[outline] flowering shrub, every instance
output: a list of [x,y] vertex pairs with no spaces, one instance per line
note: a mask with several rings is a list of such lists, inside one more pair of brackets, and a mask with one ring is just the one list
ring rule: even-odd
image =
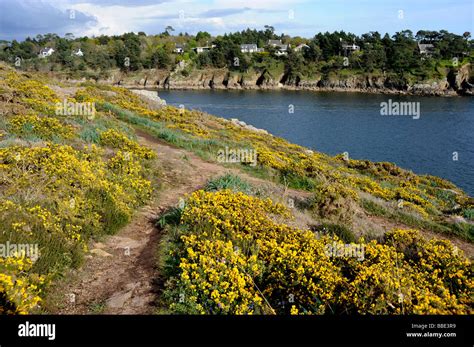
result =
[[64,138],[68,139],[74,137],[74,128],[69,125],[62,124],[58,119],[49,117],[41,117],[34,115],[25,115],[23,116],[15,116],[9,120],[9,128],[10,132],[18,136],[23,137],[32,134],[44,140],[51,140],[55,137]]
[[156,157],[155,153],[151,150],[145,147],[141,146],[136,142],[131,140],[124,134],[114,129],[110,129],[105,131],[100,134],[100,141],[101,145],[108,146],[119,149],[123,151],[132,153],[138,157],[146,159],[151,159]]
[[353,216],[353,210],[352,206],[359,198],[357,194],[354,190],[336,182],[337,183],[327,183],[318,188],[316,191],[313,202],[313,209],[322,217],[328,218],[335,217],[340,220],[350,221]]
[[[25,191],[34,192],[44,204],[47,198],[52,200],[57,207],[70,206],[60,213],[72,220],[79,221],[88,230],[97,232],[101,229],[109,227],[104,209],[109,208],[116,211],[126,219],[130,216],[132,208],[137,206],[150,195],[150,183],[144,179],[141,167],[132,157],[122,165],[125,169],[117,170],[116,156],[107,163],[101,159],[101,150],[93,145],[90,151],[80,152],[69,146],[54,145],[50,144],[44,147],[28,148],[24,147],[11,147],[0,150],[0,164],[4,164],[5,174],[3,178],[4,182],[8,183],[4,191],[4,196],[19,199]],[[101,227],[97,228],[99,220],[105,222]]]
[[[133,153],[125,159],[121,150],[107,161],[103,159],[103,151],[94,145],[81,151],[76,150],[69,146],[48,144],[41,147],[9,147],[0,149],[0,183],[2,187],[0,205],[0,218],[3,230],[0,236],[0,243],[11,242],[16,243],[39,244],[40,257],[29,270],[24,270],[30,273],[58,274],[65,266],[77,266],[80,262],[88,237],[102,233],[112,233],[128,221],[134,209],[145,202],[151,194],[151,183],[145,179],[143,169],[139,160]],[[3,306],[0,301],[0,308],[10,306]],[[0,265],[0,274],[3,273]],[[29,305],[27,300],[24,305]]]
[[38,112],[51,115],[55,115],[56,105],[60,100],[52,89],[37,80],[25,77],[13,71],[11,71],[7,76],[5,80],[6,84],[15,91],[13,92],[20,97],[20,102]]
[[38,295],[41,291],[41,287],[44,281],[43,276],[36,276],[28,273],[32,265],[31,260],[25,257],[18,256],[4,258],[0,257],[0,314],[26,314],[37,308],[41,300]]
[[96,86],[87,85],[83,88],[78,90],[75,95],[75,99],[81,102],[91,102],[96,103],[111,102],[123,108],[141,115],[149,117],[153,116],[156,112],[148,109],[146,103],[141,100],[139,96],[124,88],[104,85]]
[[171,311],[179,313],[230,314],[276,313],[281,314],[366,313],[375,314],[461,314],[472,313],[473,276],[470,262],[447,241],[425,240],[416,230],[395,230],[387,234],[383,243],[359,241],[364,245],[365,253],[363,260],[350,257],[332,257],[325,251],[328,244],[344,245],[336,236],[319,236],[310,231],[299,230],[282,223],[283,219],[291,218],[287,209],[281,205],[244,194],[224,190],[213,193],[200,191],[191,194],[181,214],[180,226],[182,235],[171,248],[167,263],[175,267],[166,291]]
[[128,152],[124,153],[122,151],[118,151],[115,156],[110,159],[108,163],[108,167],[113,173],[111,180],[116,184],[121,186],[127,196],[130,196],[130,199],[123,200],[122,203],[127,202],[129,206],[136,207],[142,204],[150,198],[152,189],[151,186],[151,182],[143,178],[145,173],[143,167],[138,159],[134,157],[135,155]]
[[[0,244],[30,245],[40,252],[33,258],[10,256],[0,258],[0,314],[28,313],[35,310],[42,294],[41,286],[47,286],[50,279],[61,274],[66,267],[77,267],[80,263],[90,237],[100,234],[114,232],[129,220],[135,208],[144,203],[151,195],[151,183],[146,177],[148,173],[146,160],[155,158],[154,152],[129,139],[121,132],[114,130],[104,131],[97,142],[104,146],[114,148],[106,150],[97,145],[84,145],[80,142],[84,137],[75,136],[79,130],[98,129],[115,126],[117,122],[107,117],[93,118],[86,123],[82,117],[71,116],[69,120],[74,126],[65,124],[60,118],[55,117],[57,103],[62,102],[52,89],[39,80],[12,70],[0,68],[0,90],[6,94],[3,105],[8,116],[2,129],[0,139],[8,133],[13,141],[4,143],[0,150],[0,219],[2,227],[0,234]],[[77,91],[76,100],[67,95],[63,96],[67,101],[99,101],[114,97],[124,102],[129,99],[138,104],[146,106],[131,93],[120,88],[104,88],[88,87]],[[10,144],[24,142],[16,141],[15,137],[25,138],[35,136],[45,141],[30,147]],[[49,143],[57,138],[70,140],[71,146]]]
[[123,88],[106,86],[100,86],[101,89],[91,86],[85,88],[77,91],[75,97],[78,101],[100,103],[109,102],[129,111],[131,111],[141,116],[150,118],[155,120],[167,122],[167,128],[178,129],[190,135],[204,138],[208,138],[210,133],[202,124],[199,124],[202,117],[199,112],[178,109],[173,107],[164,107],[157,110],[150,110],[147,106],[145,102],[141,100],[139,96],[128,90]]
[[187,247],[186,249],[187,257],[182,259],[179,265],[181,271],[179,289],[179,293],[188,297],[183,303],[176,302],[171,304],[170,308],[177,311],[193,312],[194,313],[251,314],[255,312],[262,312],[263,297],[254,289],[253,279],[261,274],[262,269],[256,260],[256,256],[247,257],[234,249],[232,242],[219,240],[214,241],[199,239],[194,235],[183,236],[183,241]]
[[[416,270],[419,275],[424,277],[427,284],[434,289],[438,290],[458,299],[461,304],[472,307],[472,297],[474,286],[472,266],[470,262],[457,247],[447,240],[434,239],[426,240],[422,238],[419,232],[415,230],[395,230],[385,235],[387,244],[395,247],[397,251],[402,252],[410,265]],[[459,312],[463,313],[465,309],[459,308]],[[424,309],[421,306],[417,309]]]

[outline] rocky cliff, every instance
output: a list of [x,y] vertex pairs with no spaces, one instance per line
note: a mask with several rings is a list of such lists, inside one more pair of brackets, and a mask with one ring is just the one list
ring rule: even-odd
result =
[[411,82],[405,78],[390,74],[355,74],[341,77],[335,74],[321,75],[321,74],[309,77],[299,77],[291,78],[285,74],[274,76],[266,70],[261,72],[237,73],[224,69],[194,70],[185,74],[181,72],[172,72],[154,69],[141,71],[136,73],[125,73],[118,71],[113,72],[108,80],[98,80],[102,82],[136,88],[183,89],[285,89],[327,91],[344,91],[425,95],[472,95],[474,81],[473,72],[469,63],[457,69],[451,69],[445,79]]

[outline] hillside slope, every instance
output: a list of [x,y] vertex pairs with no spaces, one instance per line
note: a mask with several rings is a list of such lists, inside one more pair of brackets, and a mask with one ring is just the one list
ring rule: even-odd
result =
[[[124,291],[128,283],[114,282],[102,287],[103,277],[110,271],[125,270],[132,275],[141,269],[142,293],[160,276],[159,287],[137,312],[153,312],[148,306],[155,302],[160,312],[203,313],[336,313],[350,312],[391,313],[472,313],[472,266],[469,260],[473,255],[473,199],[451,183],[437,177],[416,175],[389,163],[376,163],[317,153],[254,128],[198,112],[155,105],[125,89],[95,84],[64,84],[40,75],[22,74],[0,64],[0,145],[1,193],[0,219],[6,228],[0,235],[0,244],[39,244],[39,258],[12,256],[0,259],[0,310],[9,313],[35,312],[44,294],[71,268],[80,268],[86,254],[84,278],[67,288],[65,294],[75,293],[80,288],[99,297],[90,297],[75,312],[90,312],[90,306]],[[97,273],[94,267],[102,253],[96,242],[112,245],[122,237],[132,238],[152,220],[159,220],[160,236],[150,236],[139,245],[148,250],[130,263],[113,255]],[[333,243],[364,246],[366,261],[331,256],[324,250]],[[257,151],[256,162],[250,158],[221,160],[218,153],[226,149]],[[158,254],[156,274],[150,250],[157,248]],[[116,290],[106,293],[93,291],[94,281],[97,286]],[[129,313],[123,306],[108,312]],[[148,206],[146,214],[134,212],[144,205]],[[190,196],[179,196],[202,188]],[[107,235],[119,232],[115,240]],[[95,105],[93,113],[87,105]],[[393,271],[399,274],[394,282]]]

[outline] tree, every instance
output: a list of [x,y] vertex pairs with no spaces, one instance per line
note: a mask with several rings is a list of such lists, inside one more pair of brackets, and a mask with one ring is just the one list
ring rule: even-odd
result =
[[127,33],[123,35],[125,50],[126,58],[128,58],[128,63],[130,70],[138,70],[141,66],[140,53],[141,55],[141,44],[138,36],[132,32],[133,33]]
[[164,35],[165,34],[167,36],[168,36],[171,34],[169,33],[175,30],[172,26],[167,26],[165,29]]
[[196,58],[196,62],[198,69],[200,69],[213,66],[212,65],[212,60],[211,60],[209,52],[205,52],[198,54]]
[[290,82],[293,83],[298,83],[301,75],[304,68],[304,62],[302,57],[300,54],[296,54],[293,50],[290,49],[285,63],[285,69],[286,83]]
[[207,32],[200,31],[196,34],[195,39],[196,41],[201,43],[207,41],[211,38],[211,35]]
[[57,51],[55,56],[56,62],[63,65],[68,67],[72,67],[73,65],[73,61],[71,47],[71,42],[64,38],[60,38],[57,42],[56,49]]
[[319,46],[313,41],[311,41],[308,46],[310,47],[306,49],[303,49],[303,56],[306,61],[313,62],[318,62],[322,55],[322,52]]
[[263,27],[271,33],[271,35],[273,35],[275,30],[273,26],[267,25],[266,25]]
[[412,33],[409,29],[404,31],[398,32],[393,35],[393,44],[387,54],[388,62],[389,67],[396,71],[400,73],[408,71],[411,68],[415,68],[420,66],[420,62],[421,60],[417,50],[417,46]]
[[167,69],[171,64],[171,57],[163,47],[159,47],[152,55],[151,58],[150,67],[154,68],[163,69]]

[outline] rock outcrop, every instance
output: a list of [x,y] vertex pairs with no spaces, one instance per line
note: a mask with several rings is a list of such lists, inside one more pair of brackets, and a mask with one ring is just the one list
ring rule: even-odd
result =
[[415,82],[411,82],[404,78],[394,74],[381,74],[359,73],[346,76],[342,76],[332,73],[325,75],[319,74],[309,77],[289,76],[284,73],[276,76],[265,70],[258,72],[252,71],[244,73],[233,72],[225,68],[221,69],[191,70],[182,69],[171,72],[163,70],[152,69],[128,74],[117,71],[111,74],[109,78],[98,81],[103,83],[121,85],[129,88],[189,89],[289,89],[323,91],[343,91],[397,94],[432,95],[442,96],[457,95],[472,95],[474,82],[473,72],[469,63],[459,68],[451,68],[446,78]]

